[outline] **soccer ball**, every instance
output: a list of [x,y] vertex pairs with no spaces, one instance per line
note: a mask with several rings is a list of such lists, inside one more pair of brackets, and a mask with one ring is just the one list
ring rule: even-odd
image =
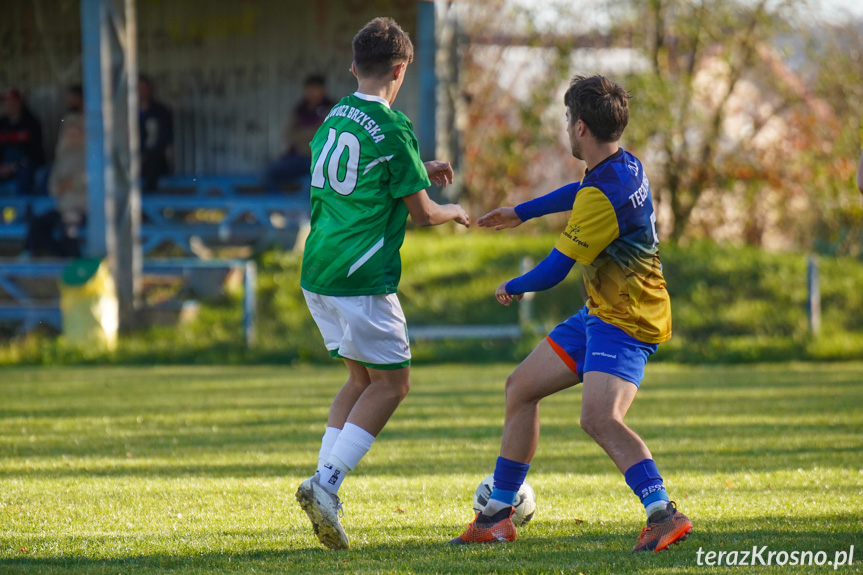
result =
[[[536,503],[535,494],[533,488],[525,481],[517,493],[516,500],[514,504],[515,512],[512,517],[513,522],[518,526],[525,524],[533,518],[536,508]],[[493,489],[494,479],[493,475],[487,475],[478,486],[474,494],[473,501],[473,507],[475,512],[480,512],[484,508],[488,501]]]

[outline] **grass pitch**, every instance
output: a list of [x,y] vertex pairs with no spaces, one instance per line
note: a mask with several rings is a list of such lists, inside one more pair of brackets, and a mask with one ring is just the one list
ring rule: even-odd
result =
[[578,427],[581,389],[567,390],[542,404],[542,439],[529,479],[537,493],[538,513],[513,545],[446,548],[443,544],[471,520],[470,497],[478,482],[494,468],[503,417],[503,382],[512,365],[415,367],[412,392],[341,492],[347,512],[343,522],[353,542],[351,551],[333,552],[321,549],[293,496],[297,485],[313,471],[328,405],[346,375],[341,367],[11,368],[0,374],[0,573],[379,573],[788,573],[833,572],[833,566],[712,567],[699,565],[697,551],[743,551],[767,545],[769,551],[824,551],[829,559],[855,545],[855,561],[838,572],[863,572],[863,364],[788,364],[776,366],[702,367],[651,365],[628,420],[650,445],[671,495],[696,526],[690,539],[666,553],[631,556],[630,550],[643,523],[643,510],[609,459]]

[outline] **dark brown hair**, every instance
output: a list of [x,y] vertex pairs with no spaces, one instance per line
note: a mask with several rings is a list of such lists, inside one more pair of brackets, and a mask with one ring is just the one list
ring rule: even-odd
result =
[[572,80],[563,100],[570,112],[570,121],[574,124],[579,118],[585,123],[598,142],[605,143],[618,141],[627,125],[629,117],[628,102],[630,96],[624,88],[606,77],[599,75],[588,77],[577,75]]
[[366,24],[355,36],[353,40],[353,57],[358,73],[363,76],[380,77],[384,75],[394,66],[402,62],[409,63],[413,61],[414,48],[409,37],[392,18],[384,17],[378,17]]

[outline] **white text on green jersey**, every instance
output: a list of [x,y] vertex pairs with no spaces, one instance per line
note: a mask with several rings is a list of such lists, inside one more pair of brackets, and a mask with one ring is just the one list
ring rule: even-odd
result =
[[341,105],[332,109],[325,119],[325,121],[331,117],[345,117],[358,123],[366,130],[373,139],[376,144],[385,139],[385,134],[378,134],[381,130],[379,125],[365,113],[349,105]]

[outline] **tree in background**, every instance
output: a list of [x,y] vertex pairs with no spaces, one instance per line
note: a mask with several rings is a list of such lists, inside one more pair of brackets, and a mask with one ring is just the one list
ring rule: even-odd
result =
[[[513,7],[512,2],[469,3],[463,9],[466,44],[462,52],[462,89],[466,97],[466,128],[463,133],[466,192],[475,211],[536,196],[580,176],[582,168],[571,158],[563,136],[560,98],[571,74],[600,72],[619,78],[632,93],[633,118],[623,142],[644,160],[650,176],[663,236],[675,240],[704,237],[779,248],[808,247],[827,237],[838,253],[854,253],[849,226],[859,218],[859,198],[846,195],[858,150],[849,143],[859,121],[860,95],[849,89],[837,90],[849,65],[860,71],[859,31],[856,44],[849,24],[842,39],[825,25],[812,25],[804,19],[806,4],[799,0],[745,2],[658,0],[583,4],[546,4],[542,9]],[[541,30],[539,20],[562,23]],[[846,75],[858,91],[863,84]],[[853,109],[854,122],[845,120]]]
[[[533,11],[501,0],[478,3],[462,3],[460,15],[465,31],[464,44],[461,54],[461,92],[464,104],[461,137],[465,163],[465,191],[473,211],[478,214],[503,204],[514,203],[549,191],[547,170],[551,167],[560,172],[560,158],[569,158],[569,147],[564,144],[562,91],[558,94],[562,79],[568,77],[570,39],[544,38],[536,28]],[[565,164],[570,173],[561,175],[557,185],[573,180],[573,170],[580,177],[578,162],[571,160]]]
[[838,120],[837,125],[820,146],[811,148],[807,166],[808,173],[803,175],[811,188],[813,217],[810,236],[816,248],[822,253],[858,256],[863,255],[863,205],[855,185],[856,166],[860,156],[861,136],[860,128],[863,123],[863,23],[842,17],[841,23],[826,25],[820,29],[810,30],[807,36],[806,51],[809,56],[808,63],[814,91],[833,111]]
[[807,193],[797,178],[795,163],[808,144],[820,142],[819,126],[832,122],[830,109],[822,105],[786,62],[790,54],[782,49],[783,39],[791,35],[802,3],[793,1],[744,3],[709,0],[683,2],[676,0],[651,0],[617,7],[615,37],[629,36],[632,46],[643,46],[649,63],[647,70],[630,76],[626,81],[634,96],[631,103],[635,120],[628,130],[627,141],[631,147],[642,150],[653,175],[652,182],[663,234],[677,241],[685,236],[713,236],[720,227],[747,243],[762,244],[767,226],[776,227],[792,210],[804,208]]

